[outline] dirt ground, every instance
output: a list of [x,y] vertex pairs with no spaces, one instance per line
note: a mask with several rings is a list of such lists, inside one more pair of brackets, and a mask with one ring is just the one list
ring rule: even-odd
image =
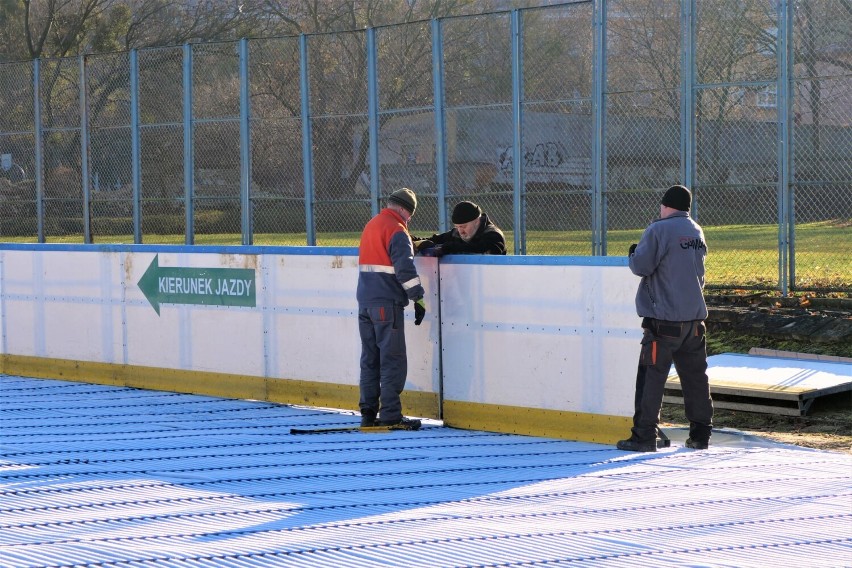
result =
[[[751,412],[715,409],[714,428],[730,428],[783,443],[822,450],[841,452],[852,455],[852,392],[844,392],[816,399],[807,416],[788,416]],[[743,334],[727,325],[708,320],[708,355],[723,353],[748,353],[750,348],[757,347],[803,353],[810,353],[848,357],[850,352],[850,341],[842,340],[832,344],[775,336]],[[841,298],[822,299],[804,296],[797,298],[781,298],[753,295],[748,295],[708,298],[708,304],[726,304],[736,307],[750,307],[755,310],[770,308],[776,312],[795,311],[800,314],[805,307],[807,313],[846,319],[852,318],[852,299],[845,295]],[[682,405],[665,403],[661,417],[663,426],[683,426],[687,424]]]

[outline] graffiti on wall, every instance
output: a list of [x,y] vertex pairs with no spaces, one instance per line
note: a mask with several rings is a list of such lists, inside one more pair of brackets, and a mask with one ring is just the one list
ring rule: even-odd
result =
[[[523,157],[523,174],[526,182],[541,183],[555,183],[567,185],[582,186],[591,184],[592,171],[590,158],[570,156],[562,143],[551,141],[544,141],[524,148]],[[514,174],[513,151],[512,146],[497,148],[498,175],[494,182],[501,183],[511,183]]]

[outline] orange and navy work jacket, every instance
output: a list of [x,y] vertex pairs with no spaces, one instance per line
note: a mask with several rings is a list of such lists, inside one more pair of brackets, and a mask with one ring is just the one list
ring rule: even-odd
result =
[[360,306],[374,307],[391,303],[404,306],[411,300],[416,300],[424,296],[424,291],[414,264],[414,255],[412,243],[403,218],[393,210],[386,208],[368,222],[362,234],[359,249],[359,278],[357,288],[357,300]]

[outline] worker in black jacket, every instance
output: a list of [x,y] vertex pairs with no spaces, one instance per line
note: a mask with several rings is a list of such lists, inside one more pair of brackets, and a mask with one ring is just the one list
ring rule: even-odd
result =
[[483,254],[506,255],[506,247],[504,234],[488,217],[477,204],[470,201],[462,201],[454,207],[451,218],[454,228],[448,232],[434,234],[427,239],[412,236],[415,249],[424,256],[442,256],[446,254]]

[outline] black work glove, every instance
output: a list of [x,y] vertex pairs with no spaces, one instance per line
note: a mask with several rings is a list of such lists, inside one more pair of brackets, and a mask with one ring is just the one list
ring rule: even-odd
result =
[[638,244],[634,243],[630,245],[629,250],[629,256],[634,254]]
[[423,239],[413,242],[415,250],[425,256],[431,256],[426,252],[430,249],[436,246],[434,242],[428,239]]
[[425,300],[422,298],[420,298],[414,302],[415,320],[415,325],[420,325],[424,318],[426,311]]

